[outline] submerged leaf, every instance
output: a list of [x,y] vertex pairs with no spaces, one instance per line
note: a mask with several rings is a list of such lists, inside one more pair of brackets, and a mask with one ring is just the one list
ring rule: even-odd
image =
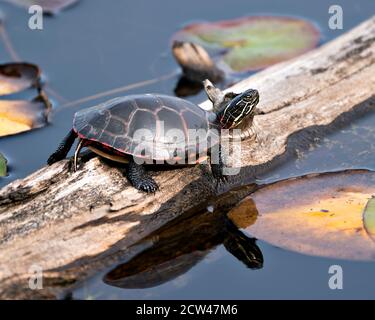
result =
[[313,175],[282,181],[265,187],[257,191],[243,201],[228,214],[229,218],[238,226],[246,229],[252,236],[270,243],[276,246],[306,254],[346,259],[365,260],[375,260],[375,243],[367,233],[369,229],[374,230],[373,201],[367,207],[366,214],[367,232],[364,225],[362,217],[366,205],[375,193],[375,173],[361,170],[347,172]]
[[27,63],[9,63],[0,65],[0,95],[6,95],[16,93],[34,86],[38,86],[40,79],[40,69],[36,65]]
[[49,14],[55,14],[69,6],[70,6],[74,4],[79,1],[77,0],[5,0],[13,4],[27,8],[28,8],[33,5],[38,5],[42,7],[43,8],[43,12]]
[[301,54],[315,47],[319,41],[319,30],[311,23],[305,20],[298,18],[275,16],[256,16],[209,23],[201,23],[191,24],[187,26],[173,36],[173,41],[189,41],[200,45],[209,50],[213,50],[220,53],[221,59],[219,63],[224,64],[224,68],[236,72],[241,72],[261,69],[281,61],[286,60]]
[[4,156],[0,153],[0,177],[8,175],[7,174],[7,161]]
[[45,125],[47,120],[46,116],[48,109],[43,101],[27,101],[5,100],[0,100],[0,137],[14,134],[22,132],[41,127]]
[[363,216],[364,227],[371,238],[375,240],[375,198],[371,198],[368,202],[365,209]]

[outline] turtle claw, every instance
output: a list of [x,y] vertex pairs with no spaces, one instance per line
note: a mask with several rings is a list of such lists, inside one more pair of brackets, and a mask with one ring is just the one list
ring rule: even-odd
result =
[[226,184],[228,181],[228,177],[224,175],[219,175],[221,176],[214,177],[216,181],[216,186],[223,185],[221,184]]
[[155,193],[159,188],[158,184],[147,174],[143,166],[138,164],[131,158],[129,162],[128,167],[127,173],[126,175],[131,184],[137,189],[141,191],[143,191],[147,193]]
[[64,159],[61,156],[58,152],[56,152],[51,155],[50,156],[47,161],[47,164],[50,165],[51,165],[61,160],[62,159]]
[[215,165],[211,165],[211,167],[212,175],[217,185],[222,184],[224,184],[228,182],[228,176],[223,174],[223,166],[214,164]]
[[213,175],[213,182],[215,183],[216,187],[217,188],[222,185],[225,185],[228,181],[228,176],[221,174],[218,175],[214,174]]
[[157,184],[153,179],[150,178],[142,180],[137,186],[134,186],[139,190],[143,191],[147,193],[155,193],[159,190],[159,186]]
[[228,176],[224,175],[222,175],[217,179],[222,183],[227,183],[228,181]]

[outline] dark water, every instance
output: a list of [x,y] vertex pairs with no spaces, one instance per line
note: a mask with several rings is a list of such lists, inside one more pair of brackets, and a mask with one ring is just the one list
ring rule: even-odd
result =
[[[170,54],[169,41],[172,33],[185,24],[194,21],[226,19],[261,13],[300,16],[314,21],[321,29],[323,42],[328,41],[348,30],[375,13],[375,4],[373,0],[350,1],[334,1],[344,8],[344,30],[332,30],[328,28],[328,3],[324,0],[305,2],[295,0],[281,1],[190,1],[186,3],[175,1],[140,1],[134,2],[119,0],[107,1],[91,0],[82,2],[53,18],[44,18],[44,31],[31,31],[27,25],[29,16],[26,11],[1,2],[0,9],[5,17],[6,28],[17,52],[23,60],[39,64],[49,85],[68,101],[74,100],[120,86],[157,77],[174,72],[177,68]],[[89,281],[74,293],[75,298],[142,298],[172,299],[183,298],[366,298],[375,298],[374,263],[342,261],[307,256],[279,249],[259,240],[258,244],[264,256],[264,267],[259,270],[249,270],[220,244],[213,246],[201,260],[185,273],[161,285],[147,289],[120,289],[106,285],[101,280],[102,274]],[[308,150],[299,153],[299,157],[260,177],[266,181],[272,181],[313,171],[317,172],[351,168],[364,168],[375,169],[373,143],[375,115],[370,114],[330,135]],[[50,153],[69,129],[74,112],[112,97],[108,97],[54,113],[50,125],[42,129],[0,140],[0,151],[8,158],[10,165],[10,175],[0,180],[0,187],[17,178],[23,177],[41,167]],[[328,288],[328,267],[333,264],[340,264],[344,270],[344,290],[333,291]],[[127,93],[157,92],[172,94],[178,76],[143,88],[132,90]],[[11,59],[0,44],[1,62],[5,63]],[[201,94],[190,99],[199,103],[205,97]],[[57,111],[60,104],[54,103]]]

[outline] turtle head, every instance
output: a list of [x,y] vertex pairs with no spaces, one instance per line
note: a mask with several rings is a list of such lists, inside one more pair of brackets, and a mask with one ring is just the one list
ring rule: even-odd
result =
[[261,250],[256,243],[257,239],[249,237],[239,230],[237,226],[229,219],[225,218],[226,235],[223,242],[224,246],[228,252],[241,261],[249,268],[254,269],[262,269],[264,261],[263,255]]
[[213,85],[209,80],[205,80],[204,83],[205,90],[209,98],[213,103],[213,110],[216,114],[216,118],[218,122],[223,129],[230,129],[235,128],[241,124],[245,119],[252,119],[254,115],[259,114],[259,110],[256,107],[259,101],[259,94],[257,90],[253,89],[249,89],[241,93],[228,92],[226,93],[215,87]]

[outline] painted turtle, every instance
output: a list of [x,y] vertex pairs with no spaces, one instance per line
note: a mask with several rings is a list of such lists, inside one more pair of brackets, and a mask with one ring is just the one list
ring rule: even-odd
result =
[[[203,158],[196,157],[204,151],[206,155],[206,159],[212,155],[212,146],[219,146],[218,151],[217,161],[210,161],[212,174],[220,180],[226,178],[223,174],[224,163],[220,145],[220,130],[238,128],[242,125],[250,126],[253,118],[257,111],[256,106],[259,101],[258,91],[250,89],[238,94],[231,92],[225,93],[214,87],[210,81],[205,80],[204,85],[206,93],[213,104],[213,111],[207,111],[188,101],[175,97],[156,94],[132,95],[113,99],[93,107],[79,111],[74,115],[73,128],[61,143],[58,148],[49,158],[47,162],[50,165],[66,157],[76,138],[80,139],[74,155],[74,171],[77,171],[77,158],[82,147],[87,147],[97,154],[115,161],[128,163],[127,172],[127,177],[135,188],[148,192],[154,192],[158,189],[158,185],[145,171],[143,164],[162,163],[176,164],[188,159],[190,164],[200,162]],[[246,130],[241,133],[242,138],[248,137],[250,131]],[[203,135],[203,139],[197,140],[197,135],[190,134],[198,132]]]

